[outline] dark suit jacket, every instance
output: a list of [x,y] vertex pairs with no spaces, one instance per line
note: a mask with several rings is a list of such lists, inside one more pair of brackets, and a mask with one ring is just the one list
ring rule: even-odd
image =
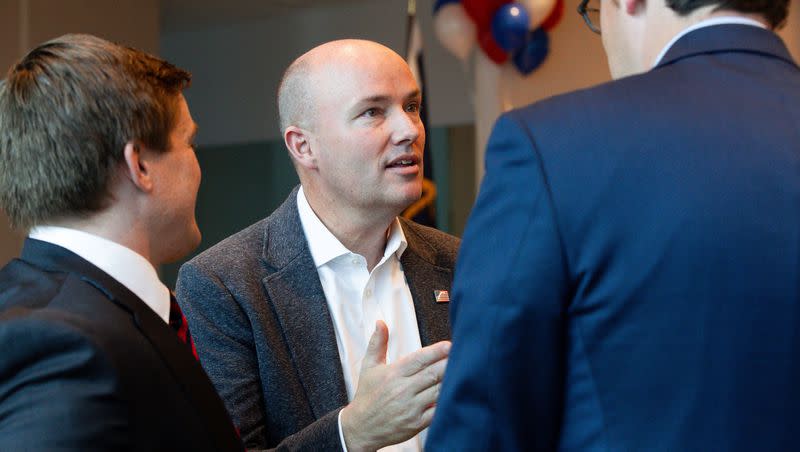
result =
[[691,32],[677,41],[657,67],[649,72],[538,103],[500,117],[488,145],[486,176],[466,230],[455,276],[452,312],[453,345],[426,450],[732,451],[800,450],[800,138],[800,72],[778,37],[770,31],[742,25],[720,25]]
[[178,339],[176,333],[134,294],[92,264],[64,248],[41,241],[27,239],[20,259],[14,259],[0,273],[0,451],[37,450],[142,450],[237,451],[242,447],[222,402],[187,346]]
[[[184,265],[180,270],[177,288],[178,300],[189,322],[201,361],[234,418],[247,447],[265,447],[289,450],[341,450],[337,422],[338,412],[348,401],[333,325],[321,284],[304,235],[297,208],[295,189],[284,203],[269,217],[224,240]],[[458,239],[438,231],[402,220],[408,246],[400,259],[414,300],[422,346],[449,339],[448,305],[435,303],[433,290],[450,289]]]

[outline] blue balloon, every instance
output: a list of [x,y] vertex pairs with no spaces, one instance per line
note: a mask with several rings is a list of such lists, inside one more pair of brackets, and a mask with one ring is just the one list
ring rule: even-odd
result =
[[549,35],[540,27],[533,31],[528,35],[524,46],[517,51],[513,56],[513,61],[518,70],[525,75],[529,74],[543,63],[549,52]]
[[529,15],[526,9],[520,3],[507,3],[499,8],[495,13],[491,25],[491,29],[492,35],[499,46],[504,50],[511,53],[524,45],[529,25]]
[[434,3],[433,14],[435,15],[441,7],[442,7],[447,4],[454,3],[458,3],[461,1],[459,0],[436,0],[435,5]]

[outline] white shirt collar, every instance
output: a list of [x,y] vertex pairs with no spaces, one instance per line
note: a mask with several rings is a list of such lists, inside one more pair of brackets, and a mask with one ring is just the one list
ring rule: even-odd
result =
[[724,16],[722,17],[716,17],[707,19],[697,23],[683,30],[674,37],[662,50],[653,63],[653,67],[657,66],[672,46],[682,37],[691,32],[701,28],[717,25],[726,24],[737,24],[754,26],[766,29],[765,25],[762,23],[752,19],[736,16]]
[[30,238],[51,243],[67,249],[88,261],[112,277],[136,295],[167,323],[169,322],[170,300],[169,289],[161,282],[153,265],[142,256],[128,248],[109,240],[78,230],[53,226],[39,226],[32,229],[29,235]]
[[[298,212],[310,251],[316,267],[318,268],[343,255],[352,254],[330,231],[321,221],[309,204],[301,185],[297,195]],[[384,254],[384,259],[394,253],[399,260],[407,246],[407,242],[398,219],[396,217],[390,229]]]

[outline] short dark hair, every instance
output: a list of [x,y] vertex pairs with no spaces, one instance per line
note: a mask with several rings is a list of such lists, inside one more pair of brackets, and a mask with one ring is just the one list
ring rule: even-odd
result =
[[681,15],[688,15],[693,11],[704,6],[717,5],[716,10],[731,10],[743,13],[753,13],[763,15],[773,28],[779,28],[784,24],[787,17],[790,0],[667,0],[667,5],[676,12]]
[[161,152],[169,149],[169,136],[177,121],[180,93],[192,82],[190,73],[152,55],[89,35],[72,34],[60,37],[36,47],[10,69],[5,80],[0,83],[0,208],[5,210],[14,228],[25,228],[61,218],[85,216],[105,208],[110,199],[109,184],[123,160],[125,143],[134,142]]

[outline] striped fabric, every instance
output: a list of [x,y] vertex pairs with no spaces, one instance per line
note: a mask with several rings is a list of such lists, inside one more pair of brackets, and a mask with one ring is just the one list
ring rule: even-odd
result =
[[199,360],[195,345],[191,337],[187,321],[180,308],[176,300],[175,294],[170,290],[170,307],[169,324],[176,332],[180,340],[189,346],[195,359]]

